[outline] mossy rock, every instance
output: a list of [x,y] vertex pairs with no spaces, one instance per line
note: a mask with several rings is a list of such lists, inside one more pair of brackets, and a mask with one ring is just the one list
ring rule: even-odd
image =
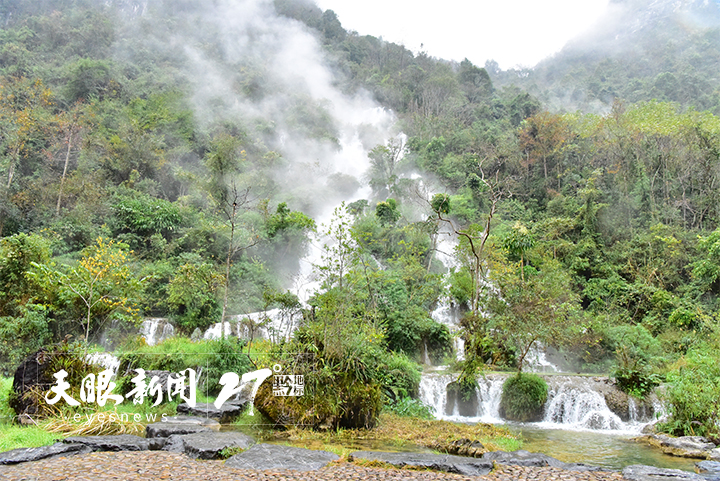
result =
[[371,428],[375,426],[382,406],[382,398],[380,384],[362,382],[350,376],[339,376],[332,382],[317,383],[312,379],[312,375],[305,374],[305,393],[301,396],[274,396],[271,379],[263,383],[259,389],[254,400],[254,407],[265,416],[278,426],[303,426],[315,429],[359,428]]
[[506,419],[521,422],[533,422],[543,420],[545,402],[547,401],[548,389],[547,383],[537,375],[531,374],[518,373],[518,374],[507,379],[503,385],[503,389],[499,411],[501,416]]

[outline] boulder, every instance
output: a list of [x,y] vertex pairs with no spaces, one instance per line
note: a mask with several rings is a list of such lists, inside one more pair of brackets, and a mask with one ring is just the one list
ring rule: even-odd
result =
[[0,465],[7,465],[35,461],[52,457],[65,456],[79,454],[87,454],[94,450],[85,444],[72,443],[71,444],[59,442],[49,446],[30,448],[22,448],[0,453]]
[[674,469],[666,469],[642,465],[632,465],[624,468],[622,471],[623,478],[630,481],[704,481],[705,478],[697,474],[690,472]]
[[189,416],[175,416],[171,417],[166,417],[163,421],[147,425],[145,436],[147,438],[166,438],[172,435],[190,434],[200,432],[219,431],[220,423],[213,419]]
[[456,440],[444,446],[439,450],[451,454],[455,454],[463,456],[480,457],[486,452],[484,445],[478,441],[472,441],[468,439],[459,439],[461,440]]
[[358,459],[384,462],[400,468],[405,466],[409,466],[446,472],[460,474],[467,476],[480,476],[487,475],[493,468],[493,462],[489,460],[472,458],[452,455],[445,455],[425,453],[397,453],[362,451],[356,451],[349,456],[351,460]]
[[218,459],[222,450],[228,448],[234,447],[242,449],[246,449],[255,443],[254,439],[244,434],[235,432],[198,432],[198,433],[179,435],[172,435],[167,438],[165,445],[162,449],[165,451],[183,453],[193,458],[202,459]]
[[222,424],[231,422],[241,414],[245,408],[246,403],[238,404],[226,402],[218,409],[213,403],[197,403],[195,407],[192,407],[186,403],[178,404],[177,409],[177,413],[191,416],[204,417],[217,420]]
[[86,445],[93,451],[143,451],[149,449],[149,440],[138,436],[127,434],[121,435],[91,436],[74,436],[63,439],[63,443],[78,444]]
[[38,404],[38,396],[47,392],[56,383],[51,373],[47,372],[51,361],[51,355],[44,348],[26,357],[16,370],[14,374],[12,390],[9,400],[10,407],[19,415],[34,415],[40,413],[40,407]]
[[578,463],[565,463],[542,453],[534,453],[523,450],[519,450],[512,452],[497,451],[485,453],[481,458],[485,461],[495,462],[499,464],[532,467],[547,467],[547,466],[576,471],[599,471],[601,468]]
[[720,481],[720,462],[714,461],[700,461],[695,464],[695,471],[700,474],[708,481]]
[[642,436],[635,439],[646,442],[661,449],[663,453],[680,457],[703,459],[707,459],[716,447],[714,443],[709,442],[706,438],[699,436],[687,436],[674,438],[663,434],[651,434],[646,436]]
[[229,467],[245,469],[270,470],[283,469],[302,471],[317,470],[340,458],[331,452],[310,450],[301,448],[268,444],[256,444],[242,453],[232,456],[225,461],[225,465]]

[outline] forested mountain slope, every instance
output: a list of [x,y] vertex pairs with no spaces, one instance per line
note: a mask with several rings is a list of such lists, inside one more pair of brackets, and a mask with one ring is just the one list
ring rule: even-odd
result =
[[[466,360],[458,365],[468,381],[485,365],[522,368],[529,348],[539,341],[559,348],[581,371],[614,371],[627,389],[643,393],[663,376],[680,372],[684,356],[700,365],[714,356],[720,288],[720,143],[717,2],[615,2],[605,23],[531,70],[518,72],[445,61],[345,29],[333,11],[323,11],[307,0],[181,1],[3,0],[0,4],[0,250],[0,335],[9,348],[0,355],[5,370],[26,353],[67,333],[103,341],[147,315],[169,316],[187,336],[231,315],[276,307],[299,314],[306,326],[296,341],[322,354],[342,372],[391,372],[371,359],[387,359],[409,372],[407,357],[440,362],[451,353],[451,333],[430,315],[444,299],[458,307]],[[311,242],[318,248],[315,291],[301,305],[295,284]],[[439,250],[454,262],[451,272],[434,257]],[[442,243],[451,232],[458,245]],[[344,199],[351,203],[331,214]]]

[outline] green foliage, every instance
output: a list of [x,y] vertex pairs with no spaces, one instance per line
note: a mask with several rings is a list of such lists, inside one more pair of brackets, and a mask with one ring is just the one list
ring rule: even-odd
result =
[[191,333],[197,328],[202,330],[219,321],[221,306],[218,296],[219,290],[223,283],[223,278],[212,264],[204,262],[196,256],[189,256],[186,262],[177,268],[170,279],[167,288],[167,303],[170,313],[177,321],[178,325],[184,332]]
[[677,436],[692,435],[718,437],[718,423],[720,419],[720,365],[713,349],[709,348],[699,348],[692,350],[672,367],[667,374],[667,384],[662,396],[663,400],[668,403],[670,414],[670,419],[659,426],[661,430]]
[[58,440],[59,436],[56,434],[48,432],[40,427],[32,426],[20,426],[3,423],[0,423],[0,452],[6,452],[14,449],[29,448],[51,445]]
[[661,381],[658,372],[663,362],[663,353],[659,342],[642,326],[618,326],[607,330],[608,343],[615,346],[615,366],[612,373],[618,387],[625,392],[639,398],[643,398],[655,388]]
[[115,215],[118,220],[118,232],[132,232],[144,237],[149,237],[153,234],[162,234],[166,236],[178,227],[181,221],[179,207],[163,199],[154,198],[144,195],[140,195],[133,197],[119,197],[113,207]]
[[407,397],[405,397],[390,403],[385,406],[386,410],[398,416],[418,419],[433,420],[434,416],[431,408],[423,403],[419,400]]
[[235,372],[240,376],[247,372],[255,369],[247,354],[242,351],[246,343],[235,338],[212,340],[193,341],[185,337],[175,336],[153,346],[140,346],[126,351],[120,356],[119,377],[118,385],[121,393],[127,393],[132,387],[130,380],[135,374],[134,369],[139,368],[146,370],[162,370],[177,373],[189,368],[203,373],[198,386],[198,394],[217,395],[222,387],[219,383],[220,377],[227,372]]
[[390,198],[385,201],[378,202],[375,210],[375,214],[380,221],[381,225],[386,226],[392,226],[400,219],[401,215],[397,207],[397,203],[394,199]]
[[538,376],[533,374],[519,373],[507,379],[503,384],[503,388],[500,406],[501,415],[507,419],[524,422],[541,420],[548,393],[548,387],[546,382]]
[[52,335],[46,310],[43,305],[27,304],[19,309],[15,317],[8,316],[0,318],[0,343],[4,346],[0,355],[0,375],[12,375],[23,359],[29,354],[36,351],[51,341]]

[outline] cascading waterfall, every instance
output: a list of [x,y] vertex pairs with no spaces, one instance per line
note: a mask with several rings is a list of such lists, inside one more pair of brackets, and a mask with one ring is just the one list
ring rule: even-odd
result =
[[[464,340],[459,334],[459,313],[458,306],[454,306],[449,296],[443,296],[440,300],[436,308],[430,315],[435,321],[448,327],[453,338],[453,346],[455,350],[457,360],[464,360]],[[457,267],[457,263],[453,255],[454,250],[457,245],[457,241],[452,233],[445,231],[439,231],[436,243],[436,258],[442,262],[446,269],[445,280],[447,282],[453,268]]]
[[[630,398],[628,405],[627,422],[611,411],[606,402],[603,391],[613,389],[603,378],[558,375],[546,377],[549,389],[543,422],[532,423],[541,428],[608,432],[620,434],[637,434],[661,410],[659,405],[641,408]],[[422,374],[419,391],[421,401],[432,408],[436,418],[461,422],[474,423],[478,422],[497,423],[506,422],[499,416],[499,408],[503,384],[508,374],[489,374],[478,379],[477,399],[469,402],[459,400],[457,396],[448,394],[447,387],[457,376],[445,373],[431,372]]]
[[170,337],[174,336],[174,326],[165,318],[146,318],[143,322],[140,332],[140,334],[145,338],[147,345],[152,346]]
[[217,323],[208,328],[203,335],[203,339],[219,339],[224,329],[225,337],[237,337],[243,339],[269,339],[275,342],[289,339],[292,333],[296,329],[301,318],[301,313],[296,311],[287,311],[280,309],[273,309],[267,311],[263,311],[233,316],[229,316],[228,320],[223,323]]

